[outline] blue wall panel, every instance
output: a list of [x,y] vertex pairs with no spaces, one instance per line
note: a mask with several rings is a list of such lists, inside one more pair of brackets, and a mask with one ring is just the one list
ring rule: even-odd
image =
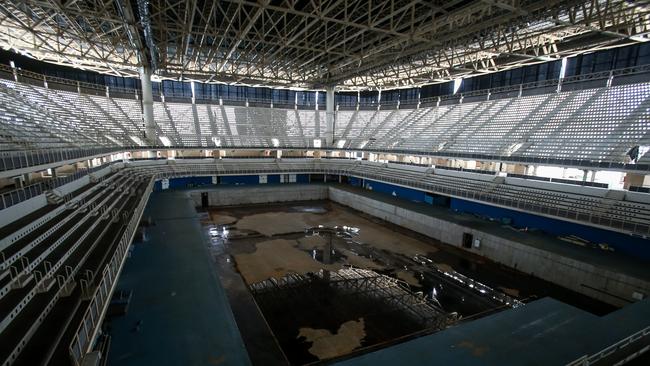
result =
[[267,178],[267,183],[272,184],[276,183],[280,183],[280,175],[268,175]]
[[173,178],[169,180],[169,189],[184,188],[201,186],[208,185],[212,184],[212,176],[204,176],[202,177],[191,177]]
[[249,175],[245,176],[222,176],[220,177],[221,181],[221,184],[259,184],[259,176],[257,175]]
[[375,181],[365,180],[364,185],[366,189],[370,189],[377,192],[386,193],[397,197],[403,199],[411,201],[421,202],[425,202],[425,193],[417,190]]
[[351,185],[359,187],[363,186],[362,185],[363,181],[361,178],[353,177],[349,177],[348,179],[348,183]]
[[522,227],[535,228],[554,235],[575,235],[595,243],[606,243],[617,251],[630,255],[639,257],[646,260],[650,260],[650,241],[641,238],[579,224],[535,215],[487,205],[455,198],[451,198],[451,208],[455,210],[487,216],[496,219],[506,218],[512,220],[512,226]]
[[309,183],[309,175],[307,174],[298,174],[296,177],[296,182],[299,183]]

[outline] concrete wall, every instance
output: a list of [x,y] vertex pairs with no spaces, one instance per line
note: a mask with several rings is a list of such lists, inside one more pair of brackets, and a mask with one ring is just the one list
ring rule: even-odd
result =
[[[378,201],[330,186],[329,199],[336,202],[436,239],[446,243],[480,255],[507,266],[535,276],[608,303],[622,307],[628,303],[620,298],[632,300],[632,293],[639,292],[650,295],[650,283],[636,278],[587,263],[581,262],[494,235],[422,214],[390,204]],[[481,239],[480,249],[468,249],[461,246],[463,233],[472,233],[475,239]]]
[[197,206],[201,206],[201,192],[208,192],[208,201],[211,206],[225,206],[255,204],[275,202],[285,202],[328,199],[328,187],[323,185],[306,185],[284,184],[283,185],[263,186],[259,185],[243,187],[215,188],[210,188],[200,191],[193,191],[189,194]]
[[14,205],[7,209],[0,210],[0,227],[19,219],[47,205],[47,200],[45,194],[40,195]]

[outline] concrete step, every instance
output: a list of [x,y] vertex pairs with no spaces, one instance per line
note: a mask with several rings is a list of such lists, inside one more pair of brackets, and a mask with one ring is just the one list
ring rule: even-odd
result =
[[28,284],[33,280],[34,276],[32,273],[23,273],[14,279],[11,285],[12,289],[17,289],[22,288]]
[[77,282],[75,281],[70,281],[62,288],[61,292],[61,296],[62,298],[70,296],[76,287],[77,286]]
[[46,194],[47,202],[50,204],[60,204],[64,202],[65,200],[64,198],[58,195],[52,191],[47,191]]
[[37,293],[41,293],[48,292],[53,286],[56,282],[55,278],[48,277],[43,280],[39,285],[37,289]]
[[82,299],[83,301],[92,300],[92,299],[97,288],[97,286],[93,286],[86,288],[82,293]]

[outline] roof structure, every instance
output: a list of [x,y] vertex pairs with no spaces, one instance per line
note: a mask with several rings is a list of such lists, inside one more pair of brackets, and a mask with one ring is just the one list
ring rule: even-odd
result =
[[256,0],[16,0],[0,2],[0,46],[42,60],[120,76],[137,76],[140,66],[151,67],[158,78],[315,88],[331,85],[352,89],[410,86],[450,80],[474,74],[494,72],[527,64],[553,60],[583,52],[648,40],[650,21],[650,1],[606,0],[371,0]]

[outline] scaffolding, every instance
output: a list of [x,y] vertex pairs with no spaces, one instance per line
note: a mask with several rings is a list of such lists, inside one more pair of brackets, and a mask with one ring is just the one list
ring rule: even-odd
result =
[[[349,267],[336,271],[321,270],[315,273],[301,274],[289,274],[279,279],[271,278],[257,283],[251,284],[250,289],[261,308],[275,307],[280,304],[287,304],[297,297],[303,300],[314,299],[313,309],[323,304],[317,303],[318,296],[313,296],[315,291],[322,295],[325,290],[336,294],[336,298],[331,303],[330,312],[340,314],[344,318],[346,313],[359,313],[365,311],[367,316],[376,316],[380,312],[386,314],[394,312],[398,312],[409,317],[424,329],[442,330],[458,319],[456,315],[447,313],[441,308],[422,296],[412,292],[400,280],[369,270]],[[366,304],[368,300],[383,306],[362,309],[350,309],[350,304]],[[356,301],[362,299],[366,301]]]

